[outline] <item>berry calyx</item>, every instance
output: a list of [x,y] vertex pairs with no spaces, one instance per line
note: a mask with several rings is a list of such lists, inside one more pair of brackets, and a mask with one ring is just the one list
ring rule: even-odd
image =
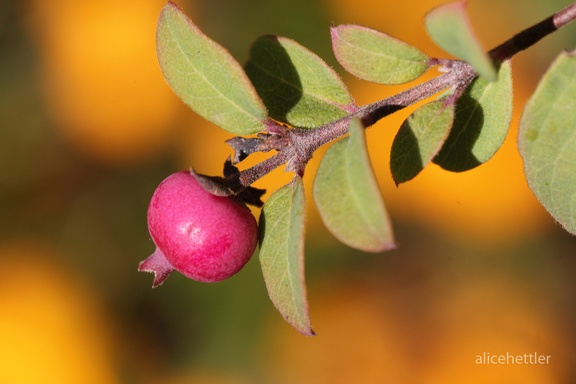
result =
[[228,278],[235,274],[248,262],[255,250],[258,240],[258,230],[256,220],[245,204],[231,197],[216,196],[204,189],[190,172],[178,172],[169,176],[158,186],[151,199],[148,210],[148,230],[157,248],[153,254],[140,263],[138,270],[155,273],[153,287],[162,284],[172,271],[176,270],[194,280],[202,282],[217,282]]

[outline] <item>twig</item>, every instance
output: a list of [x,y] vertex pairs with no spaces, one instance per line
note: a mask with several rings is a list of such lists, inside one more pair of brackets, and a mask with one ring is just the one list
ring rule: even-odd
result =
[[[438,93],[445,89],[468,83],[478,76],[477,72],[467,63],[456,60],[452,62],[448,71],[426,82],[387,98],[359,108],[354,112],[340,119],[315,129],[304,129],[300,128],[286,129],[279,127],[277,135],[285,135],[287,145],[279,150],[276,154],[260,163],[240,172],[239,180],[243,187],[247,187],[257,180],[283,164],[287,164],[287,170],[303,174],[304,168],[314,153],[320,146],[344,136],[348,133],[349,121],[354,118],[360,118],[365,127],[369,127],[388,115]],[[576,2],[538,23],[524,30],[488,52],[497,65],[533,45],[543,38],[568,24],[576,19]],[[433,63],[445,63],[446,60],[437,61],[432,60]],[[274,134],[270,134],[275,141],[279,139]]]

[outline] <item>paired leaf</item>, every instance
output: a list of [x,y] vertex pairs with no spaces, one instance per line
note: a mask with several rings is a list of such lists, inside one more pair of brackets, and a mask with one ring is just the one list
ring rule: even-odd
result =
[[353,100],[341,79],[325,62],[312,52],[290,39],[282,37],[268,35],[260,38],[253,44],[249,60],[245,66],[245,70],[268,109],[271,117],[279,121],[295,126],[312,128],[320,126],[345,116],[356,108]]
[[157,49],[160,66],[167,81],[177,95],[193,110],[208,120],[232,133],[242,135],[255,133],[265,129],[264,122],[267,117],[267,111],[239,63],[222,47],[203,34],[176,4],[170,2],[162,9],[157,28]]
[[297,176],[293,182],[281,188],[272,194],[266,202],[262,211],[259,224],[261,237],[259,256],[264,278],[270,298],[285,320],[303,334],[309,336],[314,335],[309,319],[304,276],[304,262],[303,258],[305,215],[305,197],[301,178]]
[[451,129],[454,118],[454,105],[445,105],[444,100],[438,100],[426,104],[416,110],[402,125],[392,144],[390,166],[395,183],[399,184],[415,177],[431,161],[441,148]]
[[519,139],[519,149],[524,162],[526,176],[530,187],[538,199],[556,220],[570,233],[576,234],[576,55],[565,53],[558,57],[541,80],[535,92],[526,105],[520,124]]
[[459,1],[457,2],[445,4],[435,8],[425,16],[425,25],[430,36],[439,46],[447,52],[469,63],[481,76],[490,81],[495,81],[497,77],[497,71],[491,58],[484,50],[475,35],[468,19],[466,11],[466,1]]
[[418,49],[410,45],[378,31],[357,25],[342,25],[331,28],[331,34],[333,50],[338,61],[348,72],[362,79],[382,84],[401,84],[418,78],[427,68],[426,62],[428,57]]
[[347,245],[354,248],[369,252],[380,252],[394,247],[393,235],[389,219],[377,184],[370,163],[365,142],[365,136],[364,129],[359,120],[355,119],[350,124],[350,136],[335,143],[325,154],[316,175],[313,192],[315,201],[324,223],[334,236]]
[[457,172],[469,170],[489,160],[502,145],[509,130],[512,114],[512,86],[511,63],[507,61],[502,64],[498,73],[497,81],[491,82],[481,77],[474,80],[473,82],[458,100],[456,106],[454,122],[451,132],[441,150],[433,161],[444,169]]

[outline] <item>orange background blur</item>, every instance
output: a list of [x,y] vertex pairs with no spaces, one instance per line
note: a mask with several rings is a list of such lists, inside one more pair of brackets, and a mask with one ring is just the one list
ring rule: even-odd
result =
[[[307,339],[286,325],[268,300],[256,257],[236,277],[215,285],[198,284],[175,274],[160,288],[151,290],[152,276],[136,272],[137,264],[154,250],[146,228],[146,205],[157,184],[170,173],[191,167],[203,173],[218,174],[231,150],[223,141],[231,136],[195,115],[174,96],[162,77],[155,57],[155,23],[165,1],[4,0],[0,6],[0,384],[146,383],[573,383],[576,376],[576,240],[552,221],[527,188],[515,142],[520,111],[547,66],[561,49],[576,47],[576,26],[563,30],[514,59],[515,112],[511,132],[503,148],[490,162],[468,173],[452,174],[431,165],[414,180],[397,188],[390,177],[388,159],[392,138],[409,110],[389,117],[368,130],[369,150],[394,224],[399,250],[379,255],[362,254],[337,243],[323,227],[310,203],[306,266],[311,319],[318,336]],[[356,23],[378,29],[420,47],[431,56],[444,55],[428,39],[421,23],[424,13],[442,0],[407,2],[388,0],[277,1],[183,0],[178,2],[207,34],[230,50],[240,62],[245,62],[251,42],[264,33],[274,33],[293,38],[320,55],[342,75],[359,105],[374,101],[405,88],[374,85],[347,76],[332,56],[328,32],[331,24]],[[470,18],[486,49],[570,3],[566,1],[469,0]],[[475,358],[484,353],[550,355],[550,365],[476,365]],[[271,191],[288,181],[290,176],[278,170],[256,184]],[[305,181],[309,191],[319,156],[311,162]]]

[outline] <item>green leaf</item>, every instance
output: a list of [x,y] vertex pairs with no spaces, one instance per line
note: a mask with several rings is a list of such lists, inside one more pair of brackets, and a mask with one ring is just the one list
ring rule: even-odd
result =
[[540,202],[561,225],[572,234],[576,234],[576,54],[563,53],[555,60],[540,82],[535,92],[526,105],[520,124],[519,139],[519,150],[524,162],[525,172],[530,187]]
[[312,128],[320,126],[345,116],[356,108],[352,98],[338,75],[323,61],[316,55],[292,40],[282,37],[267,35],[256,40],[252,47],[249,60],[245,66],[245,70],[268,109],[271,117],[279,121],[288,123],[294,126]]
[[336,57],[340,64],[350,73],[362,79],[382,84],[401,84],[416,79],[428,68],[426,62],[428,57],[418,49],[410,45],[378,31],[357,25],[341,25],[331,28],[332,45]]
[[261,236],[259,257],[265,281],[270,298],[285,320],[303,334],[309,336],[314,335],[309,319],[304,276],[304,264],[303,255],[305,216],[305,197],[301,178],[297,176],[293,182],[281,188],[272,194],[266,202],[263,208],[259,224]]
[[332,145],[323,157],[315,178],[313,193],[318,210],[326,226],[335,237],[350,247],[369,252],[381,252],[395,247],[391,225],[377,184],[372,169],[366,148],[364,128],[359,120],[355,119],[350,122],[350,135]]
[[495,81],[497,77],[497,71],[490,57],[484,50],[475,35],[468,19],[466,11],[466,1],[459,1],[457,2],[445,4],[435,8],[425,16],[425,22],[426,28],[431,38],[443,49],[447,52],[467,62],[483,77],[491,81]]
[[250,134],[265,130],[264,122],[267,117],[266,109],[239,63],[222,47],[203,34],[176,4],[170,2],[162,9],[157,28],[157,50],[160,66],[167,81],[177,95],[193,110],[208,120],[232,133],[242,135]]
[[454,105],[445,105],[445,100],[438,100],[426,104],[416,110],[402,125],[392,144],[390,165],[393,177],[397,185],[415,177],[435,156],[448,136],[454,120]]
[[457,172],[469,170],[489,160],[502,145],[509,130],[512,114],[512,79],[510,61],[505,61],[500,68],[497,81],[490,82],[483,78],[478,78],[474,81],[457,101],[456,106],[454,123],[449,136],[438,154],[433,161],[444,169]]

